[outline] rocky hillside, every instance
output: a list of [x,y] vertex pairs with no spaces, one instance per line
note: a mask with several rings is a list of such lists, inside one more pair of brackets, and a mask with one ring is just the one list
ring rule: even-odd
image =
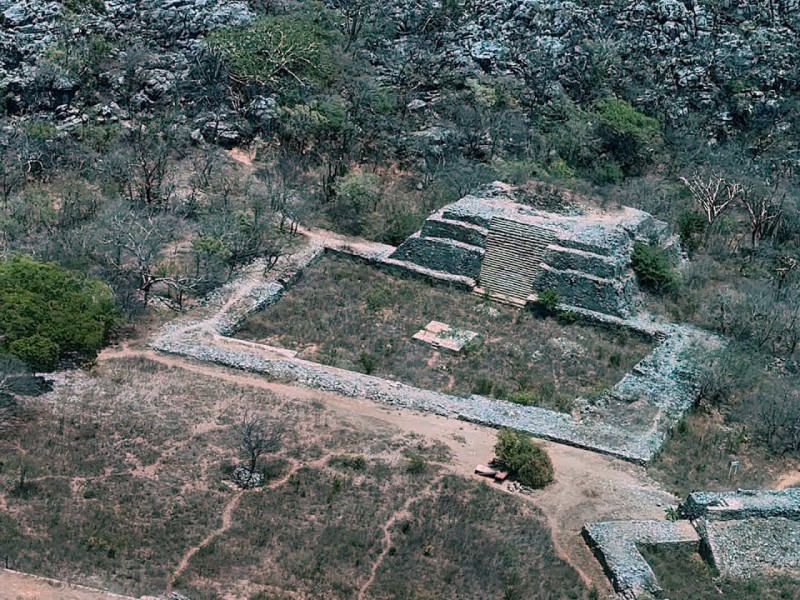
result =
[[[720,136],[732,128],[751,127],[753,120],[781,121],[800,86],[800,0],[662,0],[630,2],[570,2],[551,0],[394,1],[377,6],[363,0],[331,3],[344,12],[345,29],[358,15],[353,7],[367,6],[377,31],[356,51],[374,66],[377,77],[394,87],[411,89],[408,101],[417,109],[441,95],[443,88],[478,75],[504,76],[526,87],[525,93],[538,104],[567,98],[580,103],[614,92],[649,113],[661,113],[677,125],[695,112]],[[8,115],[47,113],[62,129],[88,120],[113,118],[126,109],[147,110],[159,103],[175,103],[193,94],[178,84],[188,81],[203,36],[216,28],[244,26],[257,17],[247,2],[230,0],[69,0],[63,3],[41,0],[0,0],[0,89]],[[226,142],[238,142],[238,134],[225,134]],[[242,117],[246,108],[227,105]],[[255,109],[270,108],[262,99]]]

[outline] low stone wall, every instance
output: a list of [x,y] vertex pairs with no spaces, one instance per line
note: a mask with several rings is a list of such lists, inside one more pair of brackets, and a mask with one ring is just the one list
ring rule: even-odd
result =
[[265,276],[262,264],[257,263],[244,270],[236,280],[217,291],[194,316],[180,319],[165,326],[151,345],[158,350],[266,375],[271,378],[294,382],[313,388],[439,414],[493,426],[519,429],[538,437],[592,450],[644,465],[655,457],[683,407],[689,407],[694,400],[693,388],[676,374],[688,371],[680,359],[680,349],[696,336],[697,330],[642,319],[631,321],[583,310],[582,316],[612,327],[629,327],[642,334],[663,340],[652,359],[642,361],[634,374],[623,379],[611,392],[620,398],[653,392],[661,404],[652,407],[652,413],[670,417],[630,425],[637,420],[625,414],[616,419],[613,410],[628,410],[617,407],[596,408],[578,417],[535,407],[524,406],[481,396],[458,397],[422,389],[392,381],[300,360],[288,353],[257,344],[235,344],[226,340],[251,314],[279,300],[289,285],[298,279],[304,268],[318,260],[327,252],[334,252],[387,269],[400,271],[469,290],[475,285],[472,280],[387,258],[392,253],[390,247],[357,243],[350,244],[337,239],[328,246],[315,242],[282,262]]
[[580,250],[572,249],[556,245],[550,245],[547,249],[545,263],[554,269],[563,271],[568,270],[590,273],[596,277],[610,279],[621,276],[628,271],[629,265],[624,263],[618,258],[614,258]]
[[464,243],[483,248],[485,248],[488,231],[486,228],[461,221],[456,221],[440,218],[435,215],[426,220],[421,231],[421,237],[447,238]]
[[583,448],[642,464],[652,459],[659,448],[652,438],[618,428],[597,423],[585,424],[566,414],[530,406],[524,406],[480,396],[459,397],[417,388],[398,382],[279,355],[271,355],[266,348],[261,353],[255,348],[228,349],[211,335],[193,337],[180,337],[173,334],[162,336],[151,344],[154,349],[263,375],[273,379],[358,398],[364,398],[389,405],[424,411],[496,427],[506,427],[525,431],[537,437]]
[[780,517],[800,520],[800,488],[790,488],[783,490],[738,490],[734,492],[693,492],[679,508],[681,515],[689,519],[728,520],[739,519]]
[[415,234],[402,243],[391,256],[392,259],[411,262],[428,268],[474,279],[478,279],[484,254],[483,248],[442,238],[419,237],[419,234]]
[[582,531],[583,537],[603,567],[614,587],[621,597],[627,600],[661,597],[662,591],[650,566],[640,553],[638,546],[667,544],[678,545],[688,545],[693,549],[699,549],[700,537],[688,521],[668,521],[622,521],[593,523],[585,525]]
[[726,577],[741,578],[778,572],[797,572],[800,568],[800,488],[783,490],[742,490],[727,492],[693,492],[677,511],[687,520],[671,521],[624,521],[586,524],[581,532],[621,597],[631,600],[638,599],[662,598],[661,589],[652,570],[640,553],[637,545],[689,544]]
[[566,304],[576,306],[590,310],[617,316],[627,316],[631,314],[631,310],[636,292],[636,287],[631,276],[618,279],[604,279],[591,276],[581,272],[558,270],[545,265],[534,283],[534,289],[540,291],[550,289],[557,290]]

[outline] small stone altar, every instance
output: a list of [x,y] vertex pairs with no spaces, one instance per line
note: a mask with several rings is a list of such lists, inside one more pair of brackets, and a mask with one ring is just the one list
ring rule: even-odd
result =
[[437,349],[454,354],[460,354],[480,343],[480,337],[478,333],[472,331],[456,329],[444,323],[436,321],[431,321],[426,327],[412,336],[412,340],[429,345]]

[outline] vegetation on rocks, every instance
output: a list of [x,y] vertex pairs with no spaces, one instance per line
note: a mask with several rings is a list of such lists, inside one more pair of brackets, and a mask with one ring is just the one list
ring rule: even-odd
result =
[[637,241],[631,258],[632,267],[639,283],[642,287],[661,294],[676,290],[678,282],[673,266],[669,258],[661,248],[645,244]]
[[326,32],[313,20],[280,16],[262,18],[244,28],[218,30],[207,37],[205,42],[209,49],[221,56],[235,82],[244,85],[255,85],[275,91],[315,82],[329,82],[338,69],[329,40],[331,32]]

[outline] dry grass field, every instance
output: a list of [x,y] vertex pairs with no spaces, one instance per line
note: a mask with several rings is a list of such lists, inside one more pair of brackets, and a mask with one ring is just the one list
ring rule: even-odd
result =
[[[395,277],[377,269],[341,258],[327,258],[305,271],[301,280],[277,303],[248,320],[237,336],[299,351],[301,358],[394,379],[420,387],[460,395],[476,393],[568,411],[574,398],[581,394],[593,395],[611,387],[650,350],[650,345],[629,333],[614,333],[582,324],[562,324],[553,318],[542,318],[528,312],[484,301],[480,296],[423,282]],[[475,331],[483,337],[483,345],[458,357],[413,342],[410,337],[433,319],[457,328]]]
[[[0,553],[18,570],[64,579],[137,597],[173,589],[199,599],[336,598],[587,598],[590,592],[581,577],[555,550],[545,518],[539,509],[519,498],[490,489],[488,484],[453,474],[451,448],[372,417],[344,417],[302,389],[290,396],[168,367],[143,358],[104,359],[90,373],[69,373],[52,393],[26,401],[15,425],[0,442]],[[226,481],[237,458],[233,428],[246,410],[261,413],[268,424],[282,424],[282,447],[265,461],[266,486],[243,492]]]

